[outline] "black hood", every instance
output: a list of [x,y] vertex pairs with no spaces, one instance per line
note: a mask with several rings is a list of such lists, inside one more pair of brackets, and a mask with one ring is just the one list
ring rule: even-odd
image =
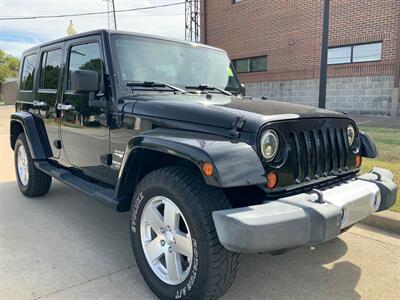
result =
[[188,122],[231,129],[233,124],[238,117],[243,117],[245,120],[245,124],[242,130],[249,132],[257,132],[263,124],[274,121],[303,118],[327,118],[325,117],[341,118],[345,117],[343,114],[307,106],[268,100],[251,99],[233,96],[217,95],[213,94],[210,100],[204,94],[170,95],[163,95],[139,96],[132,99],[135,100],[132,104],[124,106],[124,111],[140,115]]

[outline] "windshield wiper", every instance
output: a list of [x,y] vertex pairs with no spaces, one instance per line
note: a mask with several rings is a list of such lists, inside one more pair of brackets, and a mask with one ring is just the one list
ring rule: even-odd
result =
[[233,94],[223,89],[209,85],[205,84],[201,84],[197,86],[187,86],[184,88],[189,89],[193,89],[202,91],[209,90],[213,91],[215,90],[223,94],[230,96]]
[[168,88],[175,92],[180,92],[184,94],[186,94],[186,91],[182,89],[169,84],[163,82],[153,81],[134,81],[132,82],[128,82],[127,85],[133,87],[137,87],[150,88],[157,91],[164,91],[162,90],[157,90],[157,88]]

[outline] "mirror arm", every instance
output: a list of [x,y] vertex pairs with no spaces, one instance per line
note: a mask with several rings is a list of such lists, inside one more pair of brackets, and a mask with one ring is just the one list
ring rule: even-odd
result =
[[95,101],[95,97],[96,93],[94,91],[90,91],[88,94],[89,100],[89,104],[91,101]]
[[88,96],[89,98],[89,107],[100,108],[106,108],[107,104],[107,101],[105,97],[103,96],[98,99],[96,99],[96,93],[94,92],[89,92]]

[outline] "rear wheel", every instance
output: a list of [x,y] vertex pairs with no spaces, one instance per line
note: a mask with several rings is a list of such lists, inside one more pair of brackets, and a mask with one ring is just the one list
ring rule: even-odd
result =
[[221,190],[206,185],[197,171],[175,167],[155,170],[143,178],[136,189],[132,205],[131,238],[133,249],[138,266],[145,280],[152,290],[162,299],[216,299],[223,295],[231,286],[239,266],[239,254],[228,251],[219,243],[212,218],[212,211],[229,208],[229,204]]
[[20,191],[26,196],[31,197],[35,197],[45,195],[49,191],[51,184],[52,178],[35,167],[27,143],[24,133],[21,133],[18,137],[15,144],[14,151],[14,159],[17,181]]

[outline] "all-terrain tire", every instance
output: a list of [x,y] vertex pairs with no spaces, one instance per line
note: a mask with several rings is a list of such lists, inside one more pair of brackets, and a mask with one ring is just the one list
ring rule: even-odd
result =
[[[52,181],[52,177],[44,173],[35,167],[26,139],[25,134],[21,133],[18,137],[15,144],[14,151],[14,160],[16,176],[18,185],[20,190],[25,196],[30,197],[36,197],[44,195],[49,191]],[[18,160],[19,150],[22,146],[23,151],[25,151],[28,176],[27,182],[23,183],[25,180],[22,179],[18,170]]]
[[[131,241],[137,264],[145,280],[154,293],[162,299],[217,299],[227,292],[233,282],[239,267],[239,254],[226,250],[219,242],[212,217],[213,211],[231,208],[225,194],[220,189],[206,185],[200,174],[195,170],[178,167],[168,167],[153,171],[144,177],[137,187],[132,201],[131,218]],[[141,240],[141,217],[147,202],[157,196],[167,197],[177,206],[188,224],[192,239],[193,251],[193,262],[188,275],[184,281],[176,285],[167,284],[155,274],[146,259]]]

